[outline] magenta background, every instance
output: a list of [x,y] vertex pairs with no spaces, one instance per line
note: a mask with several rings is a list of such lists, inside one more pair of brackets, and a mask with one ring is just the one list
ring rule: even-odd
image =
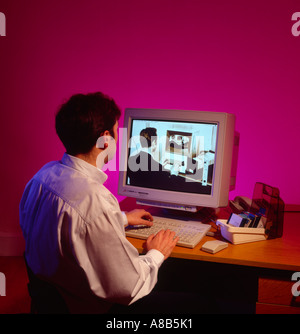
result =
[[[7,37],[0,37],[0,51],[1,165],[0,231],[14,231],[18,229],[18,206],[25,185],[37,170],[48,161],[60,159],[64,150],[55,133],[54,126],[54,114],[60,104],[73,93],[101,91],[112,96],[123,110],[127,107],[146,108],[185,109],[230,112],[237,116],[236,128],[241,136],[236,190],[230,194],[230,199],[237,194],[251,196],[255,182],[260,181],[279,188],[284,201],[291,204],[300,204],[299,147],[300,37],[295,37],[291,34],[292,22],[291,17],[294,12],[300,11],[299,1],[251,1],[151,0],[93,0],[1,0],[0,11],[6,15],[7,27]],[[115,195],[117,191],[118,172],[109,172],[107,186]]]

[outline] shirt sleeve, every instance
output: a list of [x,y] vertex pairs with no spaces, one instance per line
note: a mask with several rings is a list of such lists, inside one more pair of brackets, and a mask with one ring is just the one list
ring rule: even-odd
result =
[[85,224],[84,232],[79,237],[74,230],[73,243],[73,248],[79,264],[84,270],[91,289],[96,295],[109,301],[128,305],[149,294],[154,287],[157,281],[157,277],[159,268],[163,262],[164,258],[163,254],[157,250],[151,250],[144,255],[140,255],[136,249],[126,238],[124,230],[124,220],[122,212],[117,208],[107,208],[92,222]]

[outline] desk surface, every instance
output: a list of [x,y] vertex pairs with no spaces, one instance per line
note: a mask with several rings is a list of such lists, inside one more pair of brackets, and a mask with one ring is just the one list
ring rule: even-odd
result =
[[[193,249],[176,246],[172,252],[171,257],[230,264],[242,265],[256,267],[294,271],[300,271],[300,212],[285,212],[284,218],[283,235],[281,238],[236,245],[231,244],[225,249],[215,254],[210,254],[201,250],[201,247],[206,241],[215,239],[206,235],[197,246]],[[134,208],[138,207],[132,199],[127,198],[120,203],[121,210],[129,211]],[[144,240],[132,238],[127,239],[142,253]],[[148,210],[151,212],[152,208],[148,208],[142,207]]]

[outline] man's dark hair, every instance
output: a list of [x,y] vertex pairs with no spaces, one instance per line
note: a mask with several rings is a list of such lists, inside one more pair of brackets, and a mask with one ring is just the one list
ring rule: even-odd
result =
[[97,140],[107,129],[113,138],[113,127],[116,122],[121,116],[121,112],[114,100],[100,92],[94,93],[73,95],[68,101],[61,106],[56,115],[55,122],[56,131],[60,139],[65,147],[68,154],[75,155],[80,153],[84,154],[90,152]]
[[[157,132],[156,128],[148,127],[140,131],[141,143],[142,147],[151,147],[153,140],[154,142],[157,138]],[[142,138],[144,137],[145,139]]]

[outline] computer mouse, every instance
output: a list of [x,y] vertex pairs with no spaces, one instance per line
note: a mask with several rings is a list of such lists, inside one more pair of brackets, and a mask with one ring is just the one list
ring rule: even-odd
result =
[[218,240],[211,240],[213,241],[208,241],[203,244],[201,250],[214,254],[228,247],[228,244],[229,243]]

